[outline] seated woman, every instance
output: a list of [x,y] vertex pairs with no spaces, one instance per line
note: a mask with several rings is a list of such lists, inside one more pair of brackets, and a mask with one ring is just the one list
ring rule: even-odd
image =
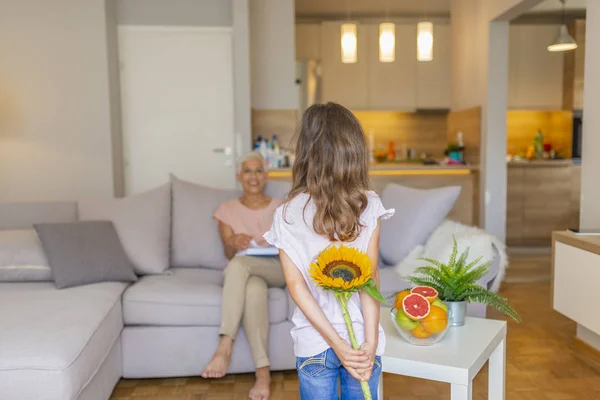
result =
[[212,359],[200,376],[206,378],[219,378],[225,375],[230,363],[233,344],[241,322],[249,343],[256,368],[256,381],[254,387],[250,390],[249,397],[254,400],[265,400],[269,399],[270,381],[270,362],[267,354],[269,322],[268,307],[268,287],[282,287],[286,284],[278,257],[256,257],[235,255],[251,246],[252,241],[261,246],[267,245],[262,236],[270,229],[275,209],[281,204],[281,200],[265,196],[263,192],[267,177],[265,161],[259,152],[251,152],[242,157],[238,165],[237,179],[242,184],[243,194],[241,198],[225,202],[219,206],[214,216],[217,221],[226,256],[230,261],[224,272],[224,278],[220,334],[220,341]]

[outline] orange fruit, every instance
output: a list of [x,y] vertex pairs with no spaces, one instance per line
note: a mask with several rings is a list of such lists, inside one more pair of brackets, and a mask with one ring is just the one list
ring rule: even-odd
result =
[[434,302],[438,297],[438,292],[434,288],[427,286],[418,286],[411,289],[411,293],[416,293],[420,294],[428,300],[430,304]]
[[411,293],[410,290],[405,290],[400,292],[396,295],[394,305],[396,310],[402,310],[402,303],[405,297],[409,295]]
[[424,330],[429,333],[434,334],[438,334],[444,331],[448,324],[448,320],[446,312],[440,307],[432,305],[429,314],[421,321],[421,325]]
[[422,326],[422,324],[418,324],[420,325],[415,328],[411,332],[416,338],[420,338],[424,339],[429,337],[431,334],[431,333],[425,330]]

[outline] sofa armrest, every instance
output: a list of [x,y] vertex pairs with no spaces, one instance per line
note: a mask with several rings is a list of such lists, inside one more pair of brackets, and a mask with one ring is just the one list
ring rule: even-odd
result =
[[497,248],[493,246],[494,255],[492,264],[488,273],[476,283],[490,290],[494,285],[495,281],[499,277],[498,272],[499,274],[501,259],[500,254]]

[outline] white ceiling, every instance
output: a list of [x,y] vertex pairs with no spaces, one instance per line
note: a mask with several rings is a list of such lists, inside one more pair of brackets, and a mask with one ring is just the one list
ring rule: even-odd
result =
[[[451,0],[295,0],[296,16],[300,17],[313,16],[334,16],[345,15],[349,12],[354,15],[385,16],[386,12],[395,15],[401,15],[450,14]],[[560,11],[562,6],[559,0],[545,0],[532,9],[531,12],[536,13],[546,13]],[[585,9],[588,0],[567,0],[566,5],[566,9],[571,10],[578,10]]]
[[295,0],[296,15],[300,16],[346,15],[350,10],[351,14],[362,15],[378,15],[385,16],[386,11],[393,15],[404,14],[410,15],[430,13],[433,14],[448,14],[450,10],[450,0]]
[[[532,12],[551,12],[558,11],[562,10],[562,6],[560,0],[544,0],[532,9]],[[565,8],[569,10],[586,9],[587,0],[567,0],[565,4]]]

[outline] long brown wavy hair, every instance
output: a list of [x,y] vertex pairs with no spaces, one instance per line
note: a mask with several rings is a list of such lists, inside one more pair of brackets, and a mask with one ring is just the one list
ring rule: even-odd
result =
[[338,104],[329,102],[325,104],[317,104],[308,108],[303,115],[296,143],[296,157],[293,168],[292,188],[288,196],[288,201],[302,193],[307,193],[317,207],[313,222],[313,228],[317,234],[327,237],[332,241],[351,242],[358,237],[363,227],[360,218],[368,203],[367,192],[370,186],[368,172],[367,145],[361,125],[355,116],[346,108]]

